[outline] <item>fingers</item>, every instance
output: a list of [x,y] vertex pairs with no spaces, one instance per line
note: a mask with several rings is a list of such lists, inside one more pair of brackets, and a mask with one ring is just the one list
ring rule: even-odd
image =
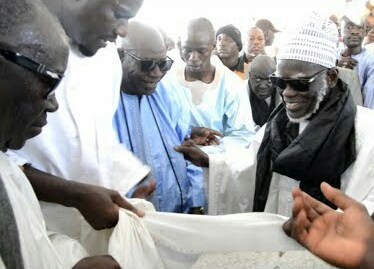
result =
[[322,192],[327,199],[336,206],[344,211],[344,210],[353,205],[361,206],[361,204],[356,201],[345,194],[339,190],[330,186],[328,183],[322,182],[321,187]]
[[209,135],[219,136],[220,137],[224,137],[224,135],[218,131],[212,129],[206,128],[209,132]]
[[115,192],[112,197],[113,202],[119,206],[120,207],[128,210],[134,213],[139,217],[143,217],[145,214],[143,211],[136,208],[123,198],[119,193]]

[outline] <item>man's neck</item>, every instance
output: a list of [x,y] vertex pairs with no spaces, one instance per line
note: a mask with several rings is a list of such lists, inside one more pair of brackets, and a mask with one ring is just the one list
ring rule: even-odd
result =
[[356,55],[361,53],[362,51],[362,46],[356,46],[358,47],[350,48],[347,47],[345,54],[350,55]]
[[230,58],[221,58],[222,63],[227,67],[232,70],[238,65],[238,57],[232,57]]
[[189,82],[192,82],[198,80],[208,84],[214,81],[215,73],[216,68],[212,65],[208,69],[202,72],[198,73],[192,73],[187,71],[189,70],[185,69],[185,80]]

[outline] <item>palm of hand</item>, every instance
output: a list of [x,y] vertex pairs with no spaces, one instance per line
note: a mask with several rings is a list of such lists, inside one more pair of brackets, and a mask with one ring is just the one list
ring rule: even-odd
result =
[[[361,214],[357,214],[357,211],[348,208],[344,213],[334,211],[330,211],[325,213],[312,222],[308,230],[299,240],[304,243],[310,251],[328,262],[344,268],[355,268],[359,267],[361,261],[362,261],[366,251],[366,242],[370,237],[371,229],[370,225],[367,229],[359,229],[355,228],[356,223],[363,217]],[[351,250],[355,248],[355,252]]]

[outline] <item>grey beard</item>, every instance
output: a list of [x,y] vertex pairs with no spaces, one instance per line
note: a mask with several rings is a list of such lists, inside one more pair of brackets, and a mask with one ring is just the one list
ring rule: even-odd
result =
[[314,106],[312,110],[305,115],[299,118],[292,118],[287,112],[287,115],[290,121],[294,123],[299,123],[305,121],[311,117],[311,116],[317,112],[320,106],[320,104],[326,95],[327,91],[328,91],[328,87],[326,79],[324,79],[322,83],[324,83],[323,84],[320,89],[317,93],[317,99]]

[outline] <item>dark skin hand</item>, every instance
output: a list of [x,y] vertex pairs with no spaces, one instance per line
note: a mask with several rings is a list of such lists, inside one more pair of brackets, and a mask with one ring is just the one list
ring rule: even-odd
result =
[[192,140],[189,140],[184,142],[181,146],[174,147],[176,151],[183,154],[185,159],[189,160],[190,161],[195,165],[201,167],[209,167],[209,156],[199,148],[197,144]]
[[120,265],[110,256],[108,255],[102,255],[104,256],[99,256],[87,257],[79,261],[72,269],[121,269]]
[[32,186],[39,200],[58,204],[69,207],[73,207],[79,210],[82,215],[91,226],[97,230],[111,228],[117,224],[119,216],[119,209],[120,207],[131,211],[140,217],[144,217],[144,212],[137,209],[129,203],[116,191],[93,185],[80,183],[73,181],[63,179],[41,171],[30,166],[24,166],[24,171]]
[[293,191],[294,202],[292,218],[282,226],[287,235],[292,237],[314,254],[329,263],[340,268],[374,268],[374,261],[372,253],[374,252],[374,226],[365,206],[349,197],[339,190],[332,187],[326,183],[322,183],[321,189],[325,197],[344,212],[339,212],[320,202],[298,189]]
[[358,62],[349,55],[347,53],[343,53],[341,59],[339,60],[337,66],[347,68],[353,70],[357,64]]
[[153,193],[156,188],[156,184],[154,179],[151,179],[148,185],[142,185],[137,188],[134,192],[132,196],[132,198],[138,198],[145,199]]
[[190,139],[192,140],[198,145],[208,146],[209,145],[218,145],[220,144],[219,140],[217,136],[222,138],[223,134],[215,130],[209,128],[201,127],[194,127],[193,129],[192,127],[191,135]]

